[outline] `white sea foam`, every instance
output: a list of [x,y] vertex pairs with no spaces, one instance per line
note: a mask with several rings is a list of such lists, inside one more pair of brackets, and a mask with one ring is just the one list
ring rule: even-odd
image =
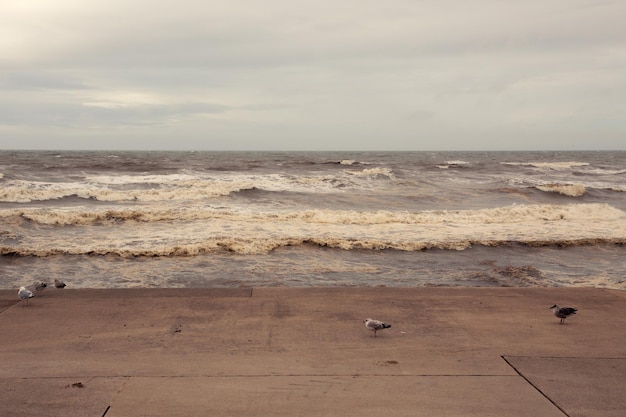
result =
[[447,161],[443,164],[441,164],[437,165],[437,168],[444,169],[448,169],[452,167],[468,167],[472,164],[471,163],[466,161],[460,160],[449,160],[451,161]]
[[393,179],[395,178],[392,169],[385,167],[378,167],[376,168],[372,168],[364,169],[360,171],[346,171],[346,173],[356,176],[367,177],[387,177]]
[[7,202],[17,202],[22,203],[34,201],[49,200],[57,199],[73,195],[78,195],[84,191],[84,187],[76,183],[51,183],[35,182],[19,180],[14,180],[4,184],[0,191],[0,201]]
[[90,176],[86,178],[86,182],[94,184],[115,185],[148,184],[170,184],[174,183],[185,184],[193,183],[199,179],[196,175],[186,174],[168,174],[166,175],[104,175]]
[[176,199],[181,200],[205,198],[225,195],[252,186],[245,183],[237,184],[219,183],[209,184],[205,183],[197,184],[192,183],[180,184],[175,188],[125,189],[117,189],[81,183],[39,183],[19,181],[12,181],[0,190],[0,201],[24,203],[35,201],[57,200],[62,198],[74,196],[85,199],[114,202],[135,201],[164,201]]
[[[253,189],[260,189],[268,191],[314,192],[319,193],[338,192],[357,185],[352,181],[353,175],[348,175],[343,178],[327,175],[292,176],[279,174],[257,175],[249,175],[197,176],[185,174],[167,175],[117,176],[104,176],[92,177],[84,182],[40,182],[16,180],[5,183],[0,191],[0,202],[14,202],[23,203],[37,201],[55,200],[72,196],[106,202],[141,201],[145,202],[172,201],[191,201],[215,197],[226,196],[239,191]],[[370,172],[361,172],[356,176],[392,175],[383,169]]]
[[9,242],[0,247],[1,253],[45,256],[53,254],[116,254],[122,256],[189,256],[225,250],[243,254],[256,254],[267,253],[279,247],[309,244],[351,250],[355,249],[416,251],[431,248],[464,249],[476,244],[494,246],[516,243],[536,245],[567,245],[604,242],[626,243],[626,213],[605,204],[572,204],[563,206],[546,205],[511,206],[492,209],[457,211],[434,211],[410,213],[341,211],[337,210],[313,210],[264,213],[255,211],[198,208],[173,212],[159,211],[143,214],[134,212],[104,213],[88,215],[74,212],[0,211],[5,219],[11,215],[14,223],[26,219],[44,224],[98,225],[87,232],[83,228],[59,229],[55,234],[39,233],[37,228],[21,233],[17,243]]
[[117,223],[125,221],[146,223],[157,222],[207,220],[274,224],[286,223],[332,225],[383,225],[394,224],[417,225],[440,225],[455,224],[462,225],[491,224],[513,224],[531,221],[546,221],[569,220],[581,221],[612,220],[624,220],[625,213],[606,204],[571,204],[569,205],[518,205],[489,209],[474,210],[405,212],[336,210],[322,209],[273,211],[265,212],[255,209],[243,210],[239,208],[196,206],[169,208],[144,206],[140,209],[133,208],[99,209],[79,207],[75,208],[11,209],[0,210],[0,217],[7,221],[18,222],[25,220],[47,225],[83,225],[109,223]]
[[358,161],[353,159],[344,159],[339,161],[339,164],[344,165],[371,165],[371,162]]

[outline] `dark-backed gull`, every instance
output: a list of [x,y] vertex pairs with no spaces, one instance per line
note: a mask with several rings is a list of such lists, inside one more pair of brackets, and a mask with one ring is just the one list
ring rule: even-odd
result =
[[574,314],[576,314],[577,310],[576,308],[568,307],[560,307],[559,305],[555,304],[554,305],[550,307],[555,317],[560,318],[560,324],[564,324],[565,319],[570,316]]

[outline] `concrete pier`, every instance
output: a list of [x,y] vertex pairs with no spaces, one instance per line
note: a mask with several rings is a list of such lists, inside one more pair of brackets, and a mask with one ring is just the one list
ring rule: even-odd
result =
[[[0,290],[0,417],[46,416],[80,417],[179,416],[438,416],[621,417],[626,409],[626,293],[613,290],[578,288],[367,288],[120,289],[95,290],[50,288],[27,303],[17,300],[17,291]],[[548,308],[555,303],[580,309],[561,326]],[[374,335],[361,322],[367,317],[386,321],[393,326]]]

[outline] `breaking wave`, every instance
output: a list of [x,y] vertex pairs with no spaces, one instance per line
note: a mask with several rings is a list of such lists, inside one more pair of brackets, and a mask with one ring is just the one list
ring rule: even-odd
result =
[[535,186],[538,190],[546,192],[552,192],[572,197],[580,197],[584,195],[586,191],[585,186],[581,184],[546,184]]
[[282,247],[303,246],[307,245],[345,250],[378,250],[420,251],[432,249],[449,250],[464,250],[475,246],[498,247],[507,247],[515,245],[533,247],[566,247],[608,244],[622,245],[626,244],[626,238],[599,238],[560,240],[485,240],[481,239],[450,242],[428,242],[424,241],[406,242],[401,242],[370,240],[358,240],[331,238],[252,240],[225,238],[214,238],[198,243],[185,243],[168,246],[162,245],[158,247],[140,248],[125,248],[95,247],[87,249],[82,249],[78,247],[70,248],[16,248],[0,244],[0,255],[7,256],[26,256],[45,257],[59,255],[119,256],[127,258],[144,257],[182,257],[197,256],[220,252],[230,252],[242,255],[255,255],[268,254]]
[[227,251],[242,254],[266,254],[281,247],[311,245],[349,250],[383,250],[418,251],[429,249],[464,250],[474,245],[499,246],[516,244],[536,246],[567,246],[605,243],[626,244],[626,213],[605,204],[573,204],[569,205],[519,205],[477,210],[404,212],[362,212],[339,210],[311,210],[263,212],[222,208],[193,207],[184,209],[106,210],[82,211],[78,209],[51,210],[0,210],[4,224],[13,229],[0,233],[0,254],[46,256],[58,254],[140,256],[191,256],[220,251]]
[[249,182],[229,183],[221,181],[210,182],[184,181],[178,181],[175,186],[159,185],[158,180],[146,181],[141,183],[143,187],[131,187],[127,185],[117,188],[95,183],[90,184],[76,183],[38,183],[19,181],[14,181],[10,184],[5,185],[0,192],[0,201],[7,202],[24,203],[38,201],[58,200],[69,197],[77,197],[82,199],[113,202],[136,201],[146,201],[196,200],[213,197],[224,196],[242,189],[252,188],[253,184]]
[[250,175],[242,174],[204,177],[190,174],[119,176],[93,176],[74,182],[53,182],[13,180],[4,184],[0,191],[0,202],[23,203],[57,200],[70,197],[103,202],[123,202],[134,201],[147,202],[194,201],[227,196],[241,191],[255,189],[276,192],[327,193],[368,187],[371,179],[392,180],[396,178],[390,168],[379,167],[359,170],[344,170],[338,173],[314,175],[296,175],[278,174]]
[[[42,184],[37,187],[33,187],[33,183],[28,183],[21,187],[18,182],[0,190],[0,201],[6,202],[23,203],[38,201],[59,200],[64,198],[73,197],[104,202],[124,202],[133,201],[152,202],[181,200],[186,201],[194,201],[210,198],[221,197],[246,190],[259,189],[258,182],[250,181],[181,181],[173,186],[143,183],[143,187],[122,187],[118,189],[109,187],[97,186],[88,187],[74,183],[48,184]],[[267,188],[277,188],[267,182]]]
[[449,160],[451,161],[447,161],[443,164],[437,165],[437,167],[441,169],[456,168],[463,168],[470,167],[471,163],[466,161],[460,160]]
[[364,169],[360,171],[346,171],[346,173],[356,176],[365,177],[374,177],[372,178],[381,177],[387,177],[393,179],[395,178],[392,169],[383,167]]
[[374,225],[395,224],[418,225],[439,225],[452,224],[465,225],[488,224],[513,224],[538,220],[544,221],[567,220],[585,221],[596,220],[613,220],[624,219],[625,213],[606,204],[572,204],[570,205],[516,205],[492,209],[447,211],[443,210],[411,212],[373,211],[362,212],[350,210],[312,209],[308,210],[263,212],[219,207],[193,206],[181,208],[171,208],[149,207],[121,209],[74,208],[44,209],[33,208],[0,210],[0,216],[5,222],[20,223],[24,220],[43,225],[88,225],[109,224],[123,222],[151,222],[174,221],[219,220],[268,223],[284,223],[288,222],[345,225]]

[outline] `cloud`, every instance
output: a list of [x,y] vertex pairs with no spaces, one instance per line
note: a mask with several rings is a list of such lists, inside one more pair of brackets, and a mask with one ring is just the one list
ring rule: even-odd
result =
[[81,103],[62,100],[55,102],[38,103],[27,100],[20,103],[0,101],[0,125],[45,126],[65,127],[71,129],[95,129],[118,128],[122,126],[166,126],[180,123],[191,118],[227,112],[229,108],[222,105],[210,103],[190,103],[172,104],[152,103],[144,101],[122,99],[114,101],[86,101]]
[[[144,131],[132,140],[167,134],[180,138],[170,146],[206,147],[225,146],[211,140],[217,134],[234,145],[273,148],[339,146],[356,149],[388,147],[418,149],[427,146],[491,148],[505,146],[498,138],[509,137],[514,145],[568,147],[568,137],[587,135],[589,147],[598,146],[597,136],[602,136],[606,147],[618,146],[626,128],[619,115],[626,110],[626,50],[622,29],[626,6],[623,1],[555,0],[507,2],[493,0],[463,1],[368,0],[268,1],[234,0],[229,2],[182,0],[175,3],[162,0],[59,1],[26,0],[0,3],[0,123],[15,136],[34,139],[31,127],[51,125],[68,129],[108,134],[127,125]],[[418,141],[414,138],[433,137],[437,141]],[[154,146],[147,140],[132,146]],[[519,140],[532,135],[536,142]]]
[[71,75],[61,73],[38,71],[23,71],[21,72],[7,72],[0,80],[0,87],[4,90],[83,90],[90,89],[90,86],[81,82],[72,79]]

